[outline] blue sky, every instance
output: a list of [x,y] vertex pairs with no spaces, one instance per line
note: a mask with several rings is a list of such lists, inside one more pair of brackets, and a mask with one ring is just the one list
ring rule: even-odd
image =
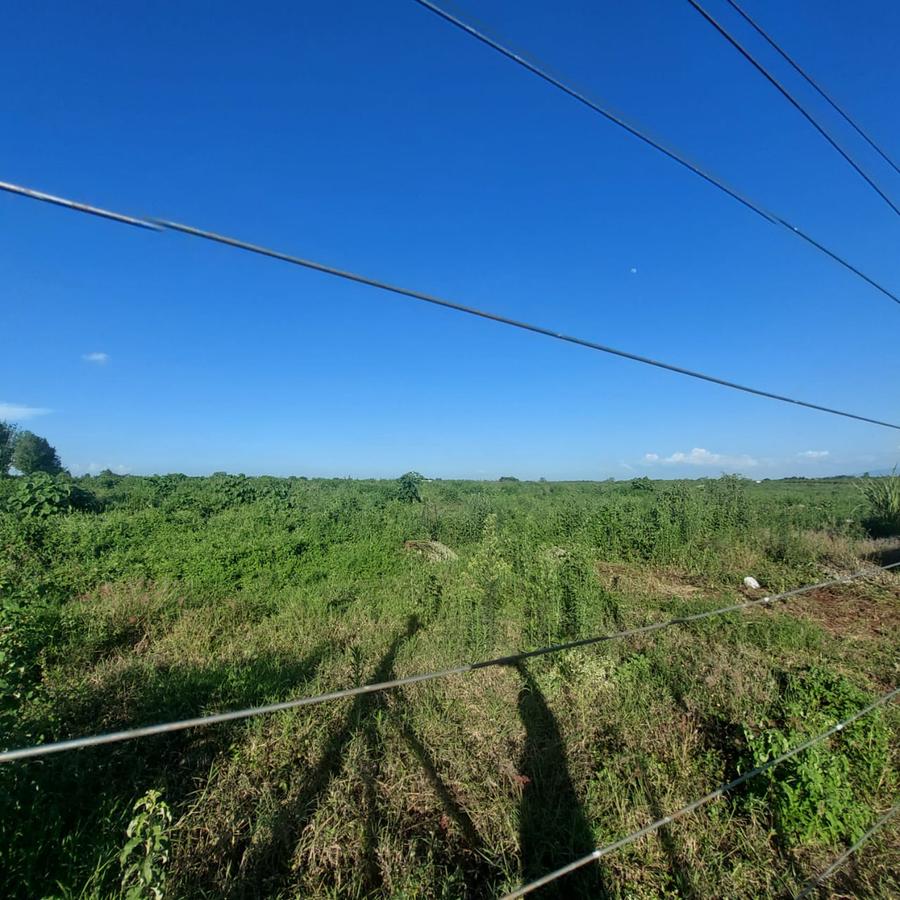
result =
[[[136,214],[177,219],[771,390],[890,420],[900,419],[899,307],[783,231],[767,224],[668,160],[407,0],[345,3],[13,4],[6,11],[0,63],[0,178]],[[412,467],[433,476],[585,478],[704,475],[737,470],[756,477],[885,469],[900,460],[900,433],[757,399],[177,235],[145,232],[0,194],[0,414],[48,436],[72,471],[205,472],[393,476]],[[841,252],[895,290],[900,288],[900,221],[752,68],[685,3],[491,2],[454,6],[646,126]],[[747,0],[747,8],[899,158],[899,6],[882,0],[783,3]],[[707,4],[787,79],[791,74],[719,1]],[[900,179],[858,141],[849,143],[897,199]],[[851,142],[848,130],[816,103],[828,123]]]

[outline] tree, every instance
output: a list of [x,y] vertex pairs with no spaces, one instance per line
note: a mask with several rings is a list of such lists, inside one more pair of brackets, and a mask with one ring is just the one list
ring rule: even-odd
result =
[[22,431],[16,438],[12,456],[12,465],[21,472],[28,475],[38,472],[43,472],[50,475],[55,475],[62,472],[62,466],[57,452],[46,439],[28,431]]
[[425,479],[418,472],[407,472],[397,480],[397,498],[403,502],[412,503],[421,502],[421,497],[418,486]]
[[7,476],[12,460],[17,432],[16,426],[0,420],[0,478]]

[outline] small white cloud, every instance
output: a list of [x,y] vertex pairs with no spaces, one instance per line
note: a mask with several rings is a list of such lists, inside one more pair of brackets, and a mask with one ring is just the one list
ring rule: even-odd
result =
[[83,354],[82,359],[87,362],[99,365],[105,365],[109,360],[109,355],[104,352],[91,352],[89,353]]
[[630,274],[635,275],[633,274],[637,274],[638,270],[636,267],[631,267],[630,270]]
[[16,422],[22,421],[39,416],[49,414],[52,410],[45,408],[31,407],[23,405],[0,402],[0,420]]
[[826,458],[830,455],[830,451],[826,450],[808,450],[797,453],[798,457],[809,460],[817,460]]
[[690,465],[702,467],[754,467],[760,464],[758,460],[748,455],[733,456],[711,452],[703,448],[694,448],[688,452],[676,452],[669,456],[664,458],[655,453],[648,453],[644,455],[644,461],[648,463],[660,462],[669,465]]

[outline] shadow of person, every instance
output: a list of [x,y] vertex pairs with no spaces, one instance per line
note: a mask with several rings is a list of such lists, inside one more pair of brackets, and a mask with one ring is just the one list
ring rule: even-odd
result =
[[[377,841],[383,818],[379,810],[376,787],[383,751],[378,719],[387,706],[384,692],[357,695],[340,727],[333,733],[322,752],[315,768],[304,776],[304,784],[294,799],[282,806],[268,829],[265,840],[255,840],[240,847],[236,874],[223,891],[228,897],[269,897],[289,890],[295,849],[301,834],[314,817],[333,780],[343,769],[346,750],[355,735],[361,732],[366,750],[362,770],[363,794],[363,813],[366,823],[363,838],[366,889],[377,890],[380,878],[377,856]],[[423,626],[419,616],[410,615],[404,631],[393,640],[372,675],[372,683],[393,679],[396,658],[400,650]]]
[[[464,873],[466,897],[494,897],[498,895],[498,883],[501,877],[496,868],[490,862],[489,848],[453,786],[447,782],[440,772],[431,750],[413,728],[403,710],[394,706],[391,711],[394,726],[420,764],[443,812],[442,828],[445,839],[441,847],[449,866],[458,865],[460,873]],[[433,884],[433,896],[440,896],[444,886],[437,882]],[[454,836],[452,826],[457,830]]]
[[[525,743],[519,762],[519,777],[522,787],[519,817],[520,847],[522,877],[525,882],[535,879],[590,853],[596,846],[591,828],[576,793],[569,770],[564,742],[556,720],[535,680],[522,662],[514,664],[523,681],[518,697],[518,711],[526,732]],[[595,863],[590,864],[539,890],[534,896],[567,898],[576,897],[604,898],[609,896],[602,868]]]
[[[160,787],[167,802],[177,811],[208,775],[215,759],[228,747],[240,725],[229,723],[147,737],[142,739],[59,754],[4,767],[0,779],[0,845],[12,848],[22,841],[7,829],[30,835],[40,849],[40,866],[28,862],[29,857],[19,853],[19,864],[6,857],[0,869],[0,895],[12,898],[44,896],[57,890],[57,879],[72,878],[73,859],[84,864],[88,878],[98,858],[107,858],[125,830],[120,815],[148,787]],[[195,716],[205,709],[253,706],[295,691],[312,678],[330,649],[324,642],[303,657],[263,653],[242,664],[172,665],[151,673],[140,667],[124,668],[85,685],[80,692],[59,702],[47,727],[48,738],[57,739],[77,734]]]

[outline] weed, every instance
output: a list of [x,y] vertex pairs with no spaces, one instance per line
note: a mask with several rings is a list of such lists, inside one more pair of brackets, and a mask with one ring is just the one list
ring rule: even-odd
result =
[[870,515],[863,524],[875,536],[900,534],[900,477],[895,468],[890,476],[864,479],[860,485],[860,489],[871,510]]
[[[828,742],[818,744],[765,773],[750,790],[755,800],[763,799],[773,811],[779,835],[790,846],[819,842],[834,843],[844,838],[856,840],[872,820],[871,798],[883,778],[890,777],[889,758],[889,734],[881,713],[877,711],[851,724]],[[769,712],[776,722],[758,731],[745,728],[748,750],[747,768],[759,766],[854,713],[874,699],[845,679],[818,667],[785,675],[784,689],[780,702]]]
[[166,877],[166,866],[169,860],[169,832],[172,822],[172,814],[158,790],[152,789],[137,800],[133,808],[133,816],[126,829],[127,841],[119,855],[119,863],[122,868],[121,885],[125,900],[163,900]]

